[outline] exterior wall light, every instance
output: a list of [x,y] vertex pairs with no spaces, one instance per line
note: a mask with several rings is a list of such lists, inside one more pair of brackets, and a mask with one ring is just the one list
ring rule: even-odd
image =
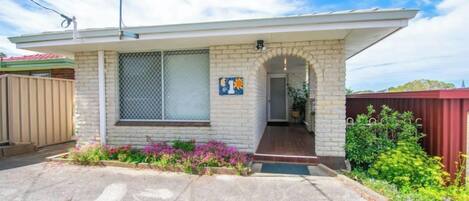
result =
[[266,47],[264,45],[264,41],[262,40],[257,40],[256,45],[256,49],[259,50],[263,50],[261,51],[266,50]]

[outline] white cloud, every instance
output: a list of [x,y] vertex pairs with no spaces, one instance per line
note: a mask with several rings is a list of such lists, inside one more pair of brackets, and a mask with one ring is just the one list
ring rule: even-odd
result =
[[[234,1],[218,0],[176,0],[166,1],[144,0],[128,0],[124,2],[123,11],[124,15],[123,20],[126,26],[134,26],[181,23],[232,19],[237,19],[285,15],[299,10],[303,4],[303,0],[238,0]],[[118,27],[118,0],[37,0],[43,4],[54,8],[67,15],[77,17],[78,25],[79,29],[89,28]],[[20,6],[18,2],[13,0],[2,0],[0,12],[0,23],[6,24],[14,28],[15,35],[48,31],[63,30],[60,27],[61,18],[56,14],[40,8],[28,1],[24,2],[30,6]],[[9,54],[17,54],[22,52],[10,48],[11,44],[5,39],[6,31],[0,29],[0,46],[2,51],[6,51]]]
[[30,54],[34,54],[35,52],[30,51],[26,50],[16,49],[15,45],[9,42],[9,41],[7,38],[7,36],[1,36],[0,34],[0,52],[7,54],[7,56],[17,55]]
[[466,19],[469,19],[469,1],[465,0],[446,0],[437,5],[438,16],[432,17],[418,17],[410,23],[408,27],[400,31],[351,59],[347,63],[347,86],[355,90],[371,89],[376,90],[382,89],[408,81],[416,79],[436,79],[456,83],[458,86],[462,79],[469,79],[469,26],[466,26]]
[[[360,54],[348,61],[347,86],[355,90],[366,89],[381,89],[415,79],[423,78],[444,80],[459,83],[461,79],[469,79],[469,29],[465,22],[469,17],[469,0],[445,0],[437,5],[437,17],[419,17],[411,22],[409,26]],[[124,23],[128,26],[183,23],[189,22],[276,16],[302,12],[305,5],[306,0],[238,0],[234,1],[218,0],[179,0],[165,1],[143,0],[124,0]],[[0,19],[0,24],[5,24],[13,30],[0,30],[0,50],[10,55],[27,54],[31,52],[16,49],[6,38],[7,36],[56,30],[62,30],[60,26],[61,18],[57,15],[40,8],[27,1],[23,3],[30,6],[20,6],[17,0],[1,0]],[[79,28],[116,27],[118,23],[118,0],[42,0],[41,2],[57,9],[67,15],[77,16]],[[429,0],[418,0],[423,4],[434,2]],[[401,1],[407,0],[396,0],[397,4]]]

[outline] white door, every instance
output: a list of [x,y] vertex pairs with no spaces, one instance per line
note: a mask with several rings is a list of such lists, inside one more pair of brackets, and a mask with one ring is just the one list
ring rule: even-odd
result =
[[268,101],[267,105],[268,109],[268,121],[273,122],[284,122],[288,121],[288,110],[287,83],[287,78],[286,74],[269,74],[267,86],[268,86]]

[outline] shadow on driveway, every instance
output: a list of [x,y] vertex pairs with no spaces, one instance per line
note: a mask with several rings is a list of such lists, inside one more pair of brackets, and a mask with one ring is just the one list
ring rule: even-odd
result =
[[75,146],[75,142],[70,142],[66,143],[54,145],[49,146],[38,149],[36,152],[25,154],[14,156],[2,159],[0,159],[0,170],[4,170],[14,168],[30,165],[40,163],[46,160],[46,157],[52,156],[58,154],[66,152],[69,148],[71,148]]

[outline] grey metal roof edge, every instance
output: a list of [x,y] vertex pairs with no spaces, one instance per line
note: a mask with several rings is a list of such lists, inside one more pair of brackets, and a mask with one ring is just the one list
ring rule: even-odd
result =
[[[321,24],[328,23],[351,22],[365,21],[388,20],[411,19],[418,13],[417,9],[369,9],[367,10],[357,10],[333,12],[321,13],[305,15],[267,18],[248,19],[190,23],[148,26],[126,27],[125,30],[141,34],[180,32],[201,31],[226,29],[249,28],[276,26],[296,25],[301,24]],[[48,41],[72,39],[72,30],[66,30],[68,31],[49,32],[11,37],[8,38],[11,42],[16,44],[43,41]],[[118,28],[95,28],[91,29],[78,30],[80,38],[97,38],[118,35]]]

